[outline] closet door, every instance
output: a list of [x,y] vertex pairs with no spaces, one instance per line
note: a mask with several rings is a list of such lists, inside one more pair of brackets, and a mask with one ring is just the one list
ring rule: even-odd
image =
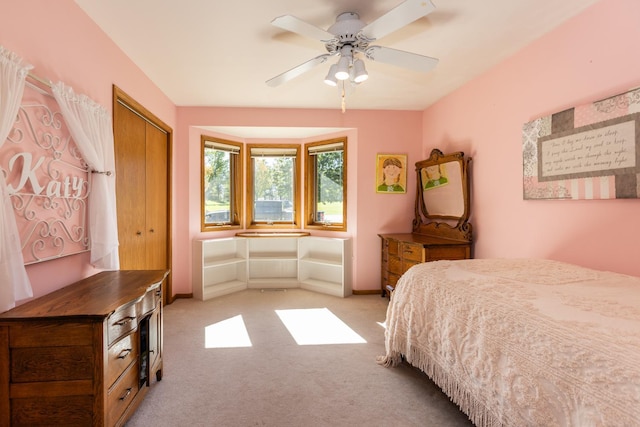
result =
[[[125,105],[114,98],[114,133],[116,172],[116,189],[119,235],[119,252],[121,269],[170,269],[170,220],[169,216],[170,196],[170,164],[169,151],[170,137],[168,133],[130,105]],[[170,302],[169,288],[163,301]]]
[[115,106],[114,134],[116,174],[116,190],[120,267],[125,270],[129,269],[134,270],[146,268],[146,188],[147,184],[146,169],[146,122],[136,114],[118,102]]
[[167,136],[164,132],[147,122],[146,127],[146,255],[146,269],[161,269],[168,268],[167,257],[167,225],[168,221],[167,208],[168,187]]

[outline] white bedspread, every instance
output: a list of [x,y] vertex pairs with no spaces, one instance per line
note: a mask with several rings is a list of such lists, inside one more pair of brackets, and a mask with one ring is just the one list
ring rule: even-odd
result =
[[395,366],[404,354],[407,361],[427,373],[478,426],[640,426],[640,278],[588,269],[549,260],[476,260],[428,262],[411,268],[399,281],[388,308],[386,324],[386,354],[377,361],[387,366]]

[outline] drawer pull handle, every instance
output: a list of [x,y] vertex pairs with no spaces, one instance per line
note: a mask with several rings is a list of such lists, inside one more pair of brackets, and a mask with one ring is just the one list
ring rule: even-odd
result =
[[119,359],[123,359],[125,358],[131,353],[132,349],[128,348],[129,349],[123,349],[117,357]]
[[131,394],[132,388],[127,388],[127,389],[123,395],[118,399],[121,401],[123,401]]
[[115,326],[122,326],[131,322],[136,318],[134,317],[128,316],[130,317],[126,317],[114,323]]

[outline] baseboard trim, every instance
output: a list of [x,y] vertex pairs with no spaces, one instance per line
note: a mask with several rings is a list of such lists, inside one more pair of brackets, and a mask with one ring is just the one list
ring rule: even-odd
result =
[[[381,290],[353,290],[352,293],[354,295],[370,295],[381,294]],[[174,302],[176,300],[181,298],[188,299],[193,298],[193,293],[187,293],[183,294],[176,294],[172,296],[170,303]]]
[[366,295],[381,294],[381,291],[379,290],[354,290],[352,291],[353,295]]
[[177,299],[182,299],[180,298],[188,299],[193,298],[193,294],[191,293],[187,293],[189,294],[176,294],[172,296],[170,303],[172,303]]

